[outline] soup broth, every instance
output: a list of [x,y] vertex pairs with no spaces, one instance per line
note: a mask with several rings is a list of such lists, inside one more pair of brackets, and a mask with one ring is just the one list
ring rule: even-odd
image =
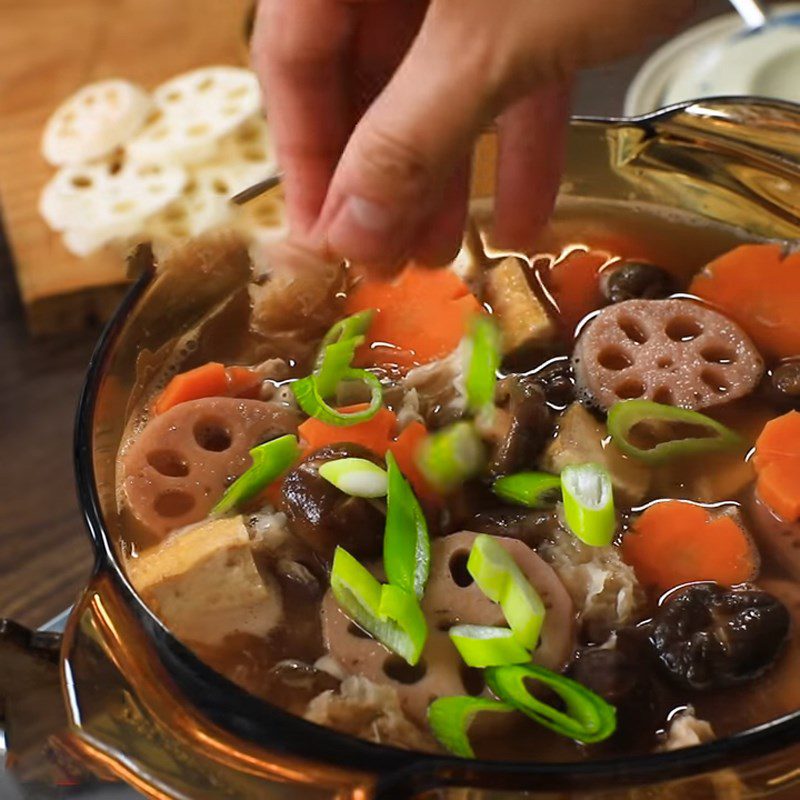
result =
[[[743,233],[655,207],[567,200],[529,258],[496,251],[473,235],[454,264],[442,272],[410,265],[388,285],[351,269],[291,253],[292,268],[259,278],[200,336],[183,362],[153,380],[127,430],[117,461],[117,484],[128,576],[147,604],[206,663],[252,694],[320,724],[387,744],[436,751],[455,748],[428,711],[442,697],[482,698],[504,713],[482,713],[462,732],[478,758],[567,761],[672,749],[730,735],[800,709],[800,585],[800,479],[800,413],[800,329],[783,314],[786,288],[769,283],[784,253],[781,244],[757,242]],[[564,686],[589,690],[589,707],[609,716],[606,733],[538,722],[528,711],[538,701],[564,712]],[[504,583],[543,602],[539,618],[530,599],[515,607],[480,569],[479,558],[497,557]],[[528,670],[521,705],[501,687],[515,667]],[[740,302],[749,273],[761,271],[747,302]],[[756,317],[765,306],[776,309],[772,330]],[[788,255],[781,269],[800,276],[798,256]],[[403,611],[385,611],[383,597],[402,599]],[[494,635],[505,637],[509,650],[485,644]],[[476,212],[477,229],[488,228],[488,217]],[[288,258],[279,245],[266,260]]]

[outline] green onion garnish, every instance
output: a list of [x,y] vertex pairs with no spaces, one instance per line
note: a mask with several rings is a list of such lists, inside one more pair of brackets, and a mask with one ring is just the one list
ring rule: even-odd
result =
[[486,450],[484,445],[471,422],[463,421],[453,424],[426,437],[417,454],[417,464],[430,485],[441,493],[449,492],[480,473],[486,462]]
[[250,450],[252,465],[226,489],[222,497],[212,509],[212,514],[224,514],[254,497],[292,465],[299,455],[298,439],[293,435],[285,435],[262,444]]
[[418,662],[427,636],[427,625],[422,611],[415,597],[396,586],[383,585],[363,566],[343,548],[337,547],[334,554],[330,580],[332,591],[341,608],[358,624],[388,648],[403,658],[412,666]]
[[545,616],[545,607],[541,598],[507,550],[491,536],[480,533],[474,541],[467,563],[467,570],[487,597],[500,604],[506,619],[519,642],[530,651],[536,648]]
[[[742,442],[735,432],[713,419],[698,412],[645,400],[632,399],[614,404],[608,412],[607,426],[614,442],[624,453],[651,464],[659,464],[676,457],[733,449]],[[634,436],[642,439],[638,445],[632,440]]]
[[375,309],[367,309],[336,322],[328,331],[321,342],[319,359],[321,359],[324,348],[334,343],[356,338],[365,335],[371,324],[375,314]]
[[350,496],[368,498],[377,498],[384,497],[387,492],[387,472],[379,466],[366,459],[358,458],[342,458],[327,462],[320,466],[319,471],[320,476],[332,484],[341,491]]
[[[354,425],[368,420],[376,414],[382,405],[382,387],[378,378],[367,370],[350,368],[356,348],[364,341],[364,336],[374,316],[374,310],[363,311],[339,321],[333,325],[323,338],[312,375],[292,382],[291,388],[302,410],[307,414],[329,424],[340,426]],[[327,404],[325,399],[334,394],[339,383],[347,380],[364,382],[370,388],[371,396],[368,408],[357,412],[343,413]]]
[[[584,743],[592,743],[605,740],[616,731],[616,709],[599,696],[577,682],[535,664],[489,667],[485,674],[488,687],[507,704],[525,714],[540,724],[560,734]],[[564,703],[565,713],[537,698],[528,690],[525,682],[531,680],[537,681],[552,690]]]
[[554,505],[556,493],[560,493],[561,483],[559,476],[541,472],[523,472],[498,478],[492,486],[493,493],[502,499],[515,504],[536,509]]
[[592,546],[606,546],[612,542],[616,528],[616,520],[611,479],[609,474],[601,465],[591,463],[566,467],[561,474],[561,480],[564,510],[566,522],[570,530],[582,541]]
[[468,730],[475,716],[481,712],[496,712],[507,713],[513,710],[510,706],[496,700],[487,698],[459,696],[437,698],[428,708],[428,721],[434,735],[444,748],[456,755],[465,758],[474,758],[475,754],[468,738]]
[[471,317],[466,349],[468,361],[465,372],[465,388],[468,408],[474,413],[480,413],[489,407],[493,407],[497,374],[501,361],[501,335],[493,319],[484,313]]
[[411,487],[402,474],[393,455],[390,451],[386,456],[388,477],[387,512],[385,528],[383,556],[386,575],[390,582],[421,599],[430,570],[430,546],[427,522],[421,507]]
[[300,407],[307,414],[329,424],[345,427],[369,420],[380,410],[382,403],[382,389],[379,379],[373,374],[361,369],[348,369],[340,376],[340,380],[360,380],[367,384],[371,391],[371,398],[368,408],[359,411],[343,413],[327,404],[320,393],[315,375],[293,381],[291,388]]
[[470,667],[483,668],[491,666],[525,663],[530,661],[530,654],[510,629],[502,627],[471,625],[457,625],[449,628],[449,635],[465,663]]

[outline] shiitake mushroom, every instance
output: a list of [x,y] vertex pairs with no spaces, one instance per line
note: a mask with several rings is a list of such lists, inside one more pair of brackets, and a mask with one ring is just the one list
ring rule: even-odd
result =
[[677,291],[678,287],[675,278],[668,272],[662,268],[651,263],[636,261],[624,261],[619,266],[615,266],[605,271],[601,277],[601,290],[606,299],[611,303],[618,303],[633,299],[660,299],[665,298]]
[[381,552],[385,518],[383,513],[367,499],[347,495],[320,476],[318,467],[327,462],[343,458],[363,458],[384,467],[382,459],[363,446],[351,443],[325,446],[313,453],[288,473],[284,479],[282,491],[282,506],[287,516],[292,532],[309,546],[322,560],[331,561],[336,545],[341,545],[357,558],[378,557]]
[[787,639],[790,627],[790,615],[784,604],[768,592],[755,588],[728,589],[716,584],[694,584],[680,591],[660,607],[653,621],[650,637],[663,671],[675,683],[686,688],[700,690],[721,688],[746,682],[757,678],[767,670],[777,658]]

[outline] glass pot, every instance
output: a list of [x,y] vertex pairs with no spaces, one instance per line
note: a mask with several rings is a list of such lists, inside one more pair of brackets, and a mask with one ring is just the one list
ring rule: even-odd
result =
[[[248,800],[259,798],[505,798],[615,800],[742,800],[766,797],[800,799],[800,713],[713,743],[664,754],[570,764],[481,762],[416,753],[368,743],[306,722],[244,692],[198,659],[143,605],[123,572],[116,544],[115,458],[125,420],[151,370],[201,330],[225,323],[224,309],[242,300],[249,269],[243,248],[224,238],[192,244],[167,270],[155,271],[145,249],[137,252],[132,267],[142,272],[102,337],[91,364],[79,410],[75,440],[78,490],[97,560],[94,575],[71,616],[59,651],[60,679],[49,678],[61,700],[48,708],[56,717],[48,742],[50,758],[77,771],[87,764],[93,774],[126,780],[149,797]],[[655,203],[740,227],[755,235],[791,239],[800,237],[800,108],[784,104],[746,100],[705,102],[674,108],[637,120],[574,120],[562,196]],[[55,664],[54,645],[6,623],[0,659],[29,657],[34,664]],[[477,153],[474,198],[489,197],[495,150],[493,136],[486,135]],[[0,677],[0,692],[34,691],[36,681],[18,682]],[[22,723],[10,728],[7,714],[7,736],[12,753],[24,736]]]

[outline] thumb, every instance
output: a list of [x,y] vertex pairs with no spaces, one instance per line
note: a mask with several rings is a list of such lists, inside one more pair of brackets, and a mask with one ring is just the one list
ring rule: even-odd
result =
[[[440,24],[435,15],[428,15],[418,36],[391,81],[358,123],[337,167],[315,231],[332,253],[368,265],[395,265],[409,255],[427,218],[449,201],[465,205],[465,197],[445,191],[454,172],[471,148],[482,127],[494,117],[494,90],[482,70],[489,55],[482,38],[463,34],[459,22]],[[465,48],[464,41],[472,40],[474,46]]]

